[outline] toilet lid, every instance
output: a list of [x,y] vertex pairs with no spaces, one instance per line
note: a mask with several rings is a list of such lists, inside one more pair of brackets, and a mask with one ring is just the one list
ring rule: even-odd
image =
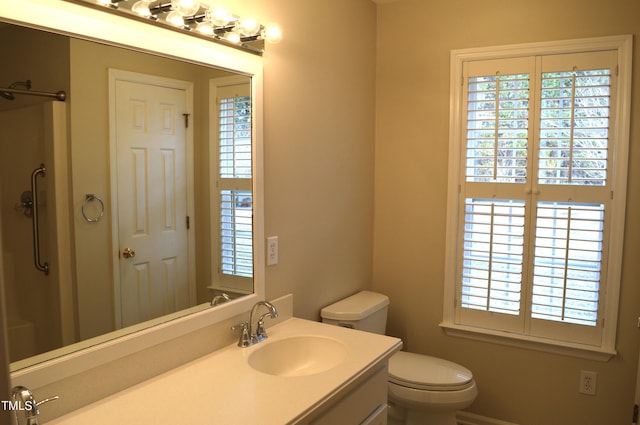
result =
[[389,381],[400,385],[417,389],[433,390],[438,391],[450,391],[463,389],[471,386],[473,377],[471,371],[455,363],[446,360],[414,353],[400,351],[393,355],[389,361]]

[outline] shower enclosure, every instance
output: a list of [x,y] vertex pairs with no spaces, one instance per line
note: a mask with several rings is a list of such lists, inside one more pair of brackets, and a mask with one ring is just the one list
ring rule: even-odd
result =
[[[12,362],[60,347],[75,341],[74,318],[71,234],[71,221],[67,156],[67,131],[66,104],[57,100],[39,100],[33,104],[25,106],[11,101],[13,94],[29,90],[11,86],[5,89],[0,88],[0,110],[0,190],[2,230],[1,241],[6,305],[8,318],[10,358]],[[30,93],[41,97],[41,93]]]

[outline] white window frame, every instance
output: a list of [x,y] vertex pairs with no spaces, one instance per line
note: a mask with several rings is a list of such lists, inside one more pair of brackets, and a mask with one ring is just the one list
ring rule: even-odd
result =
[[[632,35],[624,35],[584,39],[456,50],[451,53],[448,195],[447,204],[446,247],[443,320],[440,326],[450,335],[604,361],[609,359],[617,353],[615,347],[620,289],[626,198],[631,94]],[[613,181],[612,220],[609,236],[609,260],[607,266],[607,289],[602,299],[604,318],[601,346],[592,346],[477,327],[456,323],[456,307],[458,248],[458,223],[460,211],[465,206],[460,201],[459,190],[464,179],[465,133],[461,125],[465,112],[463,65],[469,61],[515,58],[516,57],[601,51],[616,50],[618,57],[617,81],[618,87],[615,107],[617,112],[611,124],[610,134],[615,138],[612,155],[614,167],[612,177]]]

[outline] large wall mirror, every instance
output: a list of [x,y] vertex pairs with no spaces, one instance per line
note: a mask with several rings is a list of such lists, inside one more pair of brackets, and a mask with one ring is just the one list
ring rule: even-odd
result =
[[[9,325],[8,331],[12,372],[85,348],[192,315],[205,324],[243,311],[264,294],[261,261],[262,212],[261,169],[261,65],[257,57],[155,28],[150,29],[65,2],[26,1],[0,13],[0,49],[9,60],[0,73],[0,110],[0,187],[3,273]],[[27,94],[31,92],[66,92],[65,100]]]

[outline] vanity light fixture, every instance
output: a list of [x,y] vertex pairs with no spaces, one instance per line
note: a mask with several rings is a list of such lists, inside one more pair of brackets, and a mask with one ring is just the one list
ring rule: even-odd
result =
[[279,25],[275,23],[264,25],[250,16],[240,17],[232,14],[222,7],[213,6],[212,0],[65,0],[70,2],[104,9],[109,12],[159,25],[196,36],[203,37],[248,51],[259,54],[263,54],[265,42],[273,44],[282,41],[282,31]]

